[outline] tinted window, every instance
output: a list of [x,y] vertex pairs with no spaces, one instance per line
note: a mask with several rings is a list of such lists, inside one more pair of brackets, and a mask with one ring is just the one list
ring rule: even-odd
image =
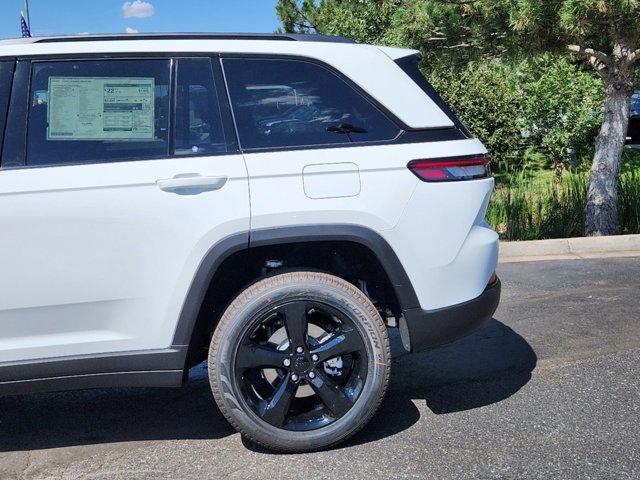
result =
[[224,59],[224,68],[241,144],[245,148],[260,148],[333,144],[338,143],[387,140],[395,137],[400,129],[354,88],[328,69],[313,63],[297,60],[273,59]]
[[33,66],[27,136],[27,165],[51,165],[72,163],[84,163],[160,157],[168,155],[169,96],[170,60],[98,60],[94,61],[66,61],[37,63]]
[[220,108],[215,86],[210,58],[202,59],[179,59],[178,64],[175,134],[175,153],[179,155],[204,155],[227,151],[220,113]]
[[455,115],[448,104],[442,99],[422,73],[420,69],[420,64],[421,56],[417,54],[399,59],[395,62],[433,101],[449,118],[460,131],[467,137],[471,136],[467,129]]

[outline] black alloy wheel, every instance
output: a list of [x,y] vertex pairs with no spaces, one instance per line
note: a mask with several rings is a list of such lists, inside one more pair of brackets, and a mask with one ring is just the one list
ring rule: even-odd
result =
[[259,417],[275,427],[298,431],[306,431],[321,428],[344,416],[353,406],[361,392],[367,377],[367,354],[363,340],[353,322],[342,312],[330,305],[300,299],[284,301],[259,314],[254,318],[237,351],[234,366],[236,381],[241,387],[243,399]]

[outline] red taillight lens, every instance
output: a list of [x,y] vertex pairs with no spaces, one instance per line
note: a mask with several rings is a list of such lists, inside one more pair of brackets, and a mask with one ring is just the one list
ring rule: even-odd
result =
[[420,160],[411,161],[408,165],[409,169],[422,180],[428,182],[440,182],[470,180],[486,178],[491,176],[490,159],[489,155],[478,155],[474,156],[469,156]]

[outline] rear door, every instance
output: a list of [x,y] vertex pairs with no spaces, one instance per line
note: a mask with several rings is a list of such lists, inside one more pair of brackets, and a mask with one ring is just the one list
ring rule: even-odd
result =
[[228,235],[249,231],[249,203],[246,167],[236,145],[225,95],[220,95],[221,73],[219,62],[206,58],[159,58],[72,58],[57,60],[20,60],[17,66],[0,173],[0,293],[0,362],[77,355],[167,348],[171,343],[181,307],[198,265],[211,246]]

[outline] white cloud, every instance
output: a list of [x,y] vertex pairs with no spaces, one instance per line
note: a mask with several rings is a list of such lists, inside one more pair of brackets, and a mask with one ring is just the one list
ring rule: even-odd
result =
[[125,32],[128,34],[133,34],[138,33],[140,32],[136,29],[130,27],[126,27]]
[[88,32],[79,32],[75,35],[81,35],[85,36],[91,34]]
[[155,9],[153,5],[149,2],[141,0],[135,0],[132,2],[125,2],[122,6],[123,14],[125,18],[135,17],[139,18],[152,17],[155,13]]

